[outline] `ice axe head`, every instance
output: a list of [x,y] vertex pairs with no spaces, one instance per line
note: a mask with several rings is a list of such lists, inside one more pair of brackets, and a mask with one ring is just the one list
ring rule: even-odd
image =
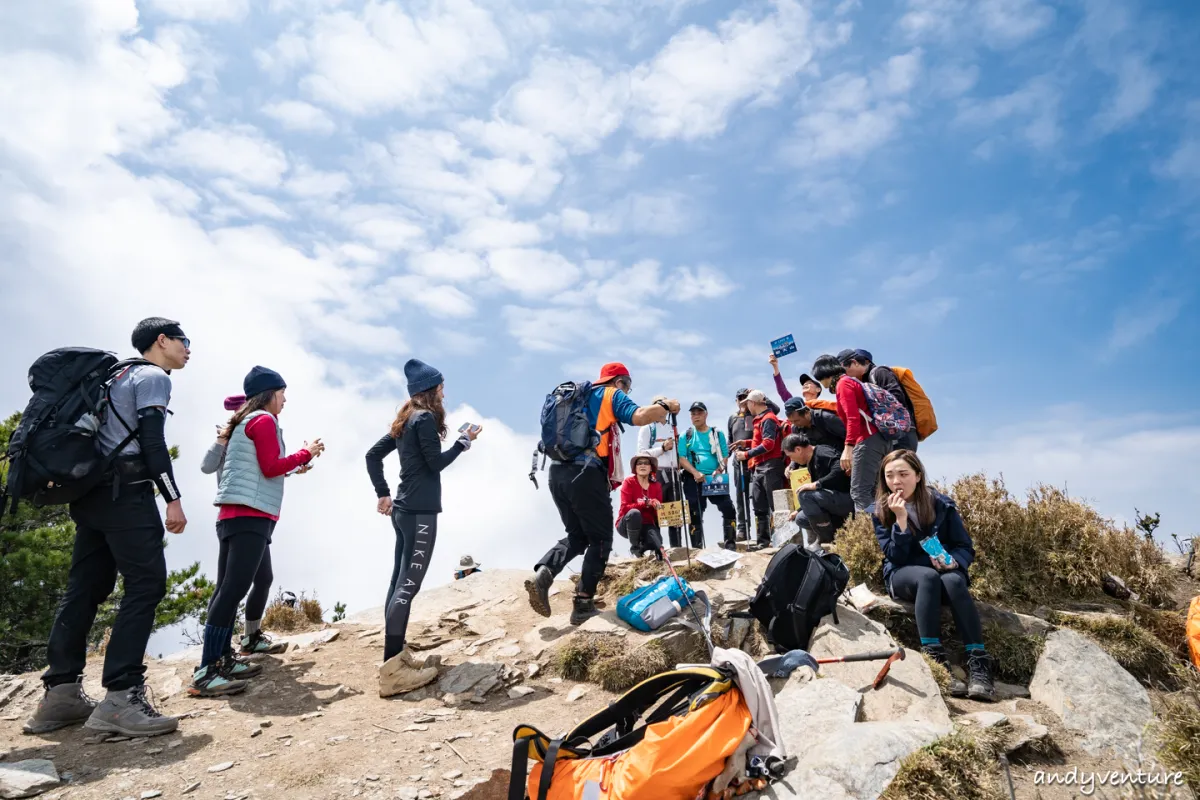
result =
[[902,648],[898,648],[887,659],[872,684],[873,689],[878,690],[886,679],[891,667],[894,662],[904,660],[906,651]]

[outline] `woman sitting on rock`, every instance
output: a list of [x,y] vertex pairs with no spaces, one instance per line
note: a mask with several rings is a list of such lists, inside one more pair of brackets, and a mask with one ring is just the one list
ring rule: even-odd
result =
[[[949,670],[949,661],[940,637],[942,602],[949,603],[959,636],[964,640],[968,662],[968,685],[951,675],[950,693],[957,697],[967,696],[974,700],[993,701],[992,659],[985,650],[979,613],[969,590],[968,568],[974,559],[974,546],[952,499],[928,488],[925,467],[913,451],[897,450],[884,457],[879,474],[875,502],[871,509],[877,538],[885,556],[883,571],[885,585],[892,599],[915,602],[916,621],[923,653]],[[935,553],[939,542],[946,558],[932,556],[923,546],[924,541]]]
[[657,509],[662,505],[663,495],[662,485],[657,478],[657,461],[649,452],[643,451],[634,456],[630,465],[631,474],[623,480],[620,491],[620,507],[616,524],[618,532],[630,541],[631,553],[635,558],[652,551],[658,560],[662,560],[661,550],[662,546],[661,534],[658,526]]

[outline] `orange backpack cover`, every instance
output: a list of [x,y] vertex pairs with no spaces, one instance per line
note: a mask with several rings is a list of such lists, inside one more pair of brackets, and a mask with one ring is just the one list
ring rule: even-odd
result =
[[919,383],[915,378],[911,370],[903,367],[890,367],[912,402],[915,417],[914,422],[917,432],[919,441],[923,441],[938,430],[938,426],[934,409],[930,400]]
[[1186,634],[1190,649],[1191,659],[1195,667],[1200,668],[1200,594],[1192,599],[1187,620]]

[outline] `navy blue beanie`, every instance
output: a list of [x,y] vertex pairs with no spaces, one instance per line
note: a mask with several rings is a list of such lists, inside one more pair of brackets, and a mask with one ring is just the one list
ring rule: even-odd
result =
[[262,366],[254,366],[243,380],[243,391],[246,397],[249,398],[264,392],[286,388],[286,383],[279,373]]
[[432,389],[443,383],[445,379],[440,371],[414,358],[407,361],[404,367],[405,376],[408,382],[408,391],[410,396]]

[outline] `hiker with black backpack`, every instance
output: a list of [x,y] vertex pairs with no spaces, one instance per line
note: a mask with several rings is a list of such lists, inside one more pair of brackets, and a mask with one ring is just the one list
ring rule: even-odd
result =
[[724,433],[709,426],[707,406],[696,400],[689,409],[692,425],[681,439],[678,447],[680,464],[683,471],[683,492],[691,510],[691,546],[697,548],[704,547],[703,515],[708,503],[712,502],[722,514],[722,548],[736,550],[736,512],[729,492],[730,482],[714,483],[714,479],[725,477],[725,466],[730,450]]
[[828,446],[839,450],[843,447],[846,436],[846,429],[835,411],[829,411],[819,408],[810,408],[805,401],[798,397],[791,397],[783,403],[786,419],[785,434],[798,433],[804,434],[813,444]]
[[792,463],[808,470],[810,481],[796,488],[798,508],[792,518],[800,528],[811,531],[820,543],[833,543],[836,531],[855,510],[850,494],[850,479],[841,467],[839,451],[828,446],[815,444],[802,434],[793,433],[784,439],[783,452]]
[[942,604],[950,605],[956,629],[966,648],[968,679],[966,685],[951,673],[951,695],[994,702],[993,659],[985,650],[979,613],[969,590],[969,568],[975,557],[974,546],[953,500],[929,487],[925,467],[914,452],[898,449],[885,457],[878,477],[875,502],[869,511],[873,516],[875,534],[884,554],[883,573],[885,585],[892,599],[915,602],[916,623],[923,653],[949,669],[949,660],[940,638]]
[[[42,357],[30,371],[34,397],[13,440],[26,450],[17,452],[11,470],[36,472],[47,466],[37,451],[43,434],[54,434],[56,416],[45,411],[57,408],[57,421],[71,428],[63,433],[80,441],[91,436],[90,451],[78,450],[78,457],[97,462],[88,471],[88,487],[61,484],[55,498],[67,498],[76,536],[67,587],[61,600],[47,646],[48,667],[42,677],[46,692],[24,729],[26,733],[41,734],[84,721],[88,729],[134,737],[154,736],[176,731],[179,720],[159,714],[146,692],[144,658],[159,602],[165,597],[167,573],[163,541],[164,524],[155,500],[155,488],[166,503],[166,530],[179,535],[187,525],[163,429],[171,396],[171,371],[184,368],[190,357],[190,343],[177,321],[156,317],[140,321],[130,339],[140,358],[121,362],[103,351],[59,350]],[[90,631],[98,609],[114,590],[118,573],[123,579],[124,592],[105,652],[102,680],[107,696],[98,704],[83,692],[82,681]],[[68,408],[64,403],[86,396],[88,406]],[[38,367],[53,362],[53,371]]]
[[[916,414],[912,400],[894,371],[888,367],[876,365],[870,352],[862,349],[842,350],[837,356],[847,375],[864,382],[873,384],[890,392],[906,409],[915,420]],[[918,440],[917,431],[915,427],[896,439],[893,445],[894,449],[917,450]]]
[[782,450],[782,423],[771,409],[771,405],[764,393],[755,389],[746,396],[746,407],[754,416],[752,437],[749,442],[742,440],[735,456],[737,460],[745,462],[751,471],[751,495],[754,511],[756,540],[759,548],[769,547],[771,543],[772,515],[774,508],[773,491],[785,488],[785,465]]
[[279,418],[286,404],[286,383],[279,372],[257,365],[243,379],[245,397],[220,434],[226,443],[214,505],[219,508],[216,529],[219,545],[217,586],[208,610],[200,665],[194,672],[186,693],[197,698],[237,694],[246,689],[246,680],[261,672],[261,665],[238,658],[232,652],[231,638],[239,604],[246,600],[246,633],[239,646],[244,655],[279,652],[278,646],[260,629],[273,577],[270,550],[273,533],[281,514],[286,476],[307,466],[325,450],[320,438],[287,456]]
[[813,375],[837,397],[839,417],[847,429],[840,461],[843,470],[850,474],[852,498],[857,511],[865,511],[874,501],[874,491],[879,467],[885,455],[892,450],[894,439],[911,428],[912,422],[908,412],[893,395],[881,388],[848,376],[837,357],[827,354],[818,357],[813,367]]
[[[390,515],[396,537],[394,561],[385,609],[384,663],[378,674],[381,698],[417,689],[435,679],[438,669],[426,659],[418,660],[407,646],[407,628],[413,600],[422,586],[436,544],[438,515],[442,512],[441,472],[472,446],[483,426],[467,424],[460,428],[453,445],[442,451],[441,442],[449,435],[445,420],[443,373],[413,357],[404,366],[409,395],[388,430],[366,454],[366,468],[376,493],[378,514]],[[398,451],[401,465],[400,482],[393,502],[383,470],[383,457]]]
[[547,396],[541,414],[542,433],[537,452],[553,462],[549,469],[549,488],[567,534],[534,565],[534,577],[524,582],[532,609],[545,618],[552,615],[548,594],[555,578],[571,560],[583,554],[582,568],[569,622],[577,626],[596,614],[594,595],[611,551],[615,527],[611,493],[623,480],[620,458],[620,435],[624,425],[640,426],[665,422],[680,409],[677,401],[668,399],[640,407],[629,397],[633,381],[627,368],[617,361],[603,365],[596,382],[564,383]]

